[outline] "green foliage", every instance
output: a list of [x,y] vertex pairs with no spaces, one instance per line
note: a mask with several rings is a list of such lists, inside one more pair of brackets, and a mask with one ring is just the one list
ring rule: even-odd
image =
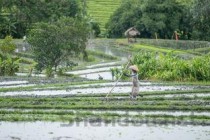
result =
[[158,64],[156,60],[156,54],[154,53],[146,52],[142,51],[136,55],[135,56],[132,60],[133,65],[134,64],[138,64],[137,65],[139,69],[139,74],[141,79],[148,79],[152,77],[154,75]]
[[20,59],[16,57],[14,58],[9,55],[6,55],[0,54],[0,76],[14,76],[16,71],[17,72],[18,72],[19,66],[19,61]]
[[96,59],[93,55],[88,55],[88,59],[85,61],[89,62],[93,62],[97,60]]
[[111,60],[117,60],[117,57],[110,55],[108,55],[102,52],[96,51],[92,51],[88,50],[87,52],[89,55],[93,55],[100,58],[103,58]]
[[86,0],[87,8],[87,14],[91,16],[98,24],[99,22],[100,29],[102,34],[104,34],[106,32],[105,29],[105,25],[109,19],[110,17],[113,13],[120,5],[123,0],[113,0],[115,1],[111,0]]
[[94,33],[94,36],[97,37],[98,37],[100,33],[101,33],[99,24],[96,22],[91,22],[91,27]]
[[154,53],[141,51],[136,55],[134,57],[132,61],[132,63],[137,64],[140,70],[139,72],[141,80],[142,79],[154,79],[170,81],[176,80],[177,81],[197,81],[195,80],[202,81],[209,81],[210,79],[210,70],[209,72],[210,66],[210,56],[203,56],[194,58],[191,60],[184,60],[176,56],[171,53],[167,53],[166,55],[162,54],[156,54]]
[[110,20],[107,25],[108,32],[110,37],[121,37],[126,30],[131,27],[134,26],[141,32],[141,36],[144,37],[154,38],[154,33],[158,34],[158,38],[172,38],[174,31],[178,29],[183,30],[186,28],[183,24],[185,24],[184,20],[186,13],[186,7],[182,4],[179,3],[175,0],[163,0],[159,1],[155,0],[127,0],[125,1],[124,1],[120,8],[117,9],[110,19]]
[[125,31],[129,28],[133,26],[137,26],[141,24],[139,20],[142,16],[142,8],[141,10],[142,1],[140,0],[125,0],[127,1],[123,1],[121,5],[113,14],[110,18],[106,26],[109,37],[122,37]]
[[118,68],[112,68],[110,69],[112,76],[112,80],[115,80],[113,79],[118,80],[122,74],[121,70]]
[[177,41],[175,40],[157,39],[159,40],[153,39],[139,39],[138,42],[138,44],[142,44],[151,45],[162,47],[176,49],[188,50],[189,49],[206,48],[210,47],[210,46],[209,42],[205,41],[193,41],[181,40]]
[[159,35],[159,38],[171,38],[175,30],[180,29],[180,27],[182,24],[182,19],[185,18],[186,10],[186,8],[181,4],[176,2],[176,0],[163,0],[159,1],[153,0],[148,0],[143,7],[143,16],[141,20],[145,27],[144,30],[149,32],[153,37],[155,32],[156,33]]
[[52,67],[47,67],[45,73],[47,77],[54,77],[54,76],[53,72]]
[[15,75],[15,72],[17,72],[19,68],[19,63],[20,59],[17,57],[13,57],[11,56],[13,52],[14,52],[16,47],[14,43],[12,42],[13,40],[11,36],[7,36],[3,41],[1,45],[0,43],[0,76],[11,76]]
[[11,41],[13,41],[13,38],[10,36],[6,36],[5,39],[4,39],[2,44],[0,44],[0,51],[3,53],[10,54],[14,52],[16,48],[15,44]]
[[5,37],[3,36],[10,35],[11,35],[16,38],[21,38],[26,34],[26,30],[28,30],[34,23],[41,22],[55,21],[59,19],[59,18],[63,16],[70,17],[75,17],[79,12],[80,11],[78,1],[76,0],[61,0],[63,1],[57,0],[27,0],[22,1],[18,0],[12,0],[10,1],[6,0],[2,0],[2,8],[0,16],[2,19],[0,25],[0,36]]
[[192,17],[192,21],[191,23],[193,27],[193,32],[192,34],[194,39],[196,39],[210,41],[210,18],[209,14],[210,8],[210,4],[209,0],[195,0],[194,6],[193,7],[191,11]]
[[86,21],[80,19],[66,18],[61,18],[60,20],[56,22],[46,23],[37,23],[34,27],[29,33],[28,42],[32,45],[32,49],[34,56],[35,61],[39,64],[35,67],[40,71],[47,68],[48,69],[55,67],[55,72],[57,67],[59,65],[61,61],[67,61],[70,55],[71,56],[78,57],[80,52],[81,53],[85,53],[87,38],[89,30]]

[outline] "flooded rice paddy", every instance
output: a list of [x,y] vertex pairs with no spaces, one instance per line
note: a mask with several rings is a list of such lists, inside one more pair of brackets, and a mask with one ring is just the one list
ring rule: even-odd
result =
[[[83,82],[94,80],[99,82],[94,83],[69,85],[64,82],[59,84],[47,81],[43,83],[34,82],[30,82],[26,80],[0,80],[0,86],[1,90],[0,95],[0,140],[79,140],[131,140],[154,140],[158,139],[163,140],[175,140],[179,139],[188,140],[208,140],[210,137],[210,85],[189,85],[158,83],[146,81],[140,81],[140,92],[145,96],[136,100],[130,99],[129,94],[131,91],[132,82],[120,82],[117,84],[113,81],[110,68],[120,68],[130,53],[117,50],[109,47],[109,43],[105,41],[102,45],[92,46],[88,49],[93,50],[101,51],[107,54],[119,57],[123,61],[109,62],[105,62],[87,66],[80,70],[66,72],[69,74],[74,74],[87,80]],[[105,96],[115,86],[110,96],[109,100],[104,99],[103,93]],[[27,76],[27,73],[16,73],[21,77]],[[31,76],[43,78],[44,74]],[[104,80],[98,80],[100,74]],[[72,82],[65,79],[68,83]],[[57,88],[60,86],[59,91]],[[50,84],[56,84],[53,86]]]
[[29,84],[29,82],[27,81],[3,81],[1,82],[0,83],[0,87],[3,88],[9,88],[24,87],[35,86],[35,84]]
[[[69,87],[64,90],[53,90],[53,86],[51,89],[50,86],[47,91],[46,89],[44,90],[34,89],[34,91],[18,91],[4,92],[0,93],[0,96],[8,96],[27,95],[40,95],[38,96],[45,95],[65,95],[84,94],[105,94],[110,92],[113,87],[115,83],[109,83],[105,84],[97,84],[90,85],[92,84],[77,86],[73,86]],[[181,91],[188,90],[198,89],[201,87],[191,86],[175,86],[151,85],[147,85],[143,84],[142,86],[141,84],[140,90],[141,92],[160,91],[178,91],[183,90]],[[130,83],[122,83],[124,82],[120,83],[113,89],[112,93],[127,93],[131,92],[131,85],[128,84]],[[210,96],[210,92],[209,94],[207,93],[203,94],[199,93],[200,94],[195,94],[187,95],[189,94],[175,95],[161,95],[165,97],[182,96],[196,96],[194,95],[201,96]],[[150,95],[153,96],[157,96],[155,95]]]
[[[90,69],[80,70],[68,72],[66,73],[71,74],[86,74],[100,72],[106,71],[110,71],[111,68],[122,68],[120,66],[116,66],[118,67],[114,66],[112,67],[105,67],[93,69]],[[104,65],[106,65],[105,63]]]
[[180,139],[187,140],[208,140],[210,136],[210,126],[193,126],[189,125],[185,126],[179,125],[172,125],[138,124],[114,123],[108,124],[101,122],[92,123],[86,122],[75,123],[61,122],[43,122],[37,121],[39,122],[0,122],[0,139],[7,140],[42,140],[40,139],[47,140],[118,140],[118,139],[122,140],[126,140],[130,139],[135,140],[156,140],[154,139],[169,140],[167,139],[174,140]]
[[88,66],[85,67],[89,69],[92,68],[96,68],[104,66],[113,66],[114,65],[115,66],[121,64],[123,64],[122,61],[118,61],[114,62],[110,62],[97,64],[92,65]]
[[[147,110],[148,111],[142,110],[97,110],[79,109],[75,110],[73,109],[70,109],[66,110],[62,110],[65,111],[67,113],[72,113],[72,112],[76,114],[83,113],[103,114],[106,113],[114,114],[125,115],[129,115],[133,116],[138,115],[154,115],[152,114],[159,115],[164,115],[181,116],[185,115],[192,116],[209,116],[210,118],[210,112],[204,111],[159,111],[151,110],[153,111]],[[8,111],[12,112],[17,111],[28,112],[43,111],[42,109],[23,109],[25,110],[17,109],[0,109],[0,111]],[[53,109],[45,109],[44,111],[47,112],[56,111],[54,112],[59,112],[59,110]]]

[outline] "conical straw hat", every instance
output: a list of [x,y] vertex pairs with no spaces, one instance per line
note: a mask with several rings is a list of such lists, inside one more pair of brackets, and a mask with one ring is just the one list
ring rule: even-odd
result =
[[139,71],[138,67],[135,65],[131,65],[129,68],[137,72]]

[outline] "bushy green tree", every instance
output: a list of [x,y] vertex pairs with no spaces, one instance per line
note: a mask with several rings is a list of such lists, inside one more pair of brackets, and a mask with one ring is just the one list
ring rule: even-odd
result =
[[148,38],[154,37],[155,33],[159,38],[171,38],[173,35],[174,31],[179,30],[183,30],[184,26],[183,23],[184,25],[183,19],[185,19],[186,11],[187,11],[186,6],[185,6],[181,3],[176,0],[126,0],[121,6],[112,16],[106,27],[107,27],[108,33],[110,37],[121,37],[126,30],[130,27],[135,26],[141,33],[141,37],[150,37]]
[[178,30],[180,29],[181,21],[184,17],[184,14],[186,10],[184,6],[176,1],[177,0],[158,0],[160,1],[154,0],[148,0],[143,7],[143,16],[141,20],[142,22],[145,26],[145,30],[149,32],[152,36],[153,35],[156,33],[158,34],[160,38],[171,38],[173,35],[174,31]]
[[74,17],[78,14],[79,10],[79,5],[77,0],[2,0],[2,7],[1,14],[3,18],[0,24],[0,27],[2,27],[0,31],[1,36],[11,35],[16,38],[22,38],[26,33],[27,29],[31,28],[32,24],[39,22],[48,22],[48,21],[52,22],[58,20],[60,17],[65,16],[70,17]]
[[51,70],[54,66],[56,72],[57,65],[58,66],[62,60],[64,60],[70,56],[74,56],[77,57],[82,52],[85,56],[86,54],[86,50],[85,52],[88,33],[89,29],[86,22],[85,21],[81,19],[66,18],[62,18],[56,22],[48,23],[37,23],[34,27],[30,32],[28,37],[28,41],[32,46],[32,50],[34,54],[35,58],[35,60],[38,64],[37,69],[41,71],[46,68],[49,73],[50,76],[51,74]]
[[10,54],[14,52],[16,48],[15,44],[11,41],[13,41],[13,38],[10,36],[6,36],[2,43],[1,45],[0,43],[0,51],[5,54],[6,52],[6,54]]
[[192,22],[191,24],[193,28],[193,38],[199,40],[203,40],[210,41],[210,15],[209,17],[210,11],[210,0],[195,0],[194,6],[193,7],[191,11],[192,18]]
[[133,26],[141,27],[142,24],[141,24],[140,20],[142,16],[142,11],[141,7],[142,3],[142,0],[124,0],[122,4],[114,13],[110,18],[107,24],[106,25],[108,37],[121,37],[123,36],[125,31],[129,28]]

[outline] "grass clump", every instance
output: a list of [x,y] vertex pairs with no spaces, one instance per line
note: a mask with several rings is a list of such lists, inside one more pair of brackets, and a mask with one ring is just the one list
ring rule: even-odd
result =
[[141,51],[133,57],[132,62],[134,64],[138,65],[139,69],[140,69],[139,74],[141,79],[152,79],[168,81],[210,81],[210,70],[209,72],[210,66],[210,56],[206,56],[196,57],[192,59],[188,60],[185,60],[173,54],[173,52],[165,54],[159,54],[143,51]]

